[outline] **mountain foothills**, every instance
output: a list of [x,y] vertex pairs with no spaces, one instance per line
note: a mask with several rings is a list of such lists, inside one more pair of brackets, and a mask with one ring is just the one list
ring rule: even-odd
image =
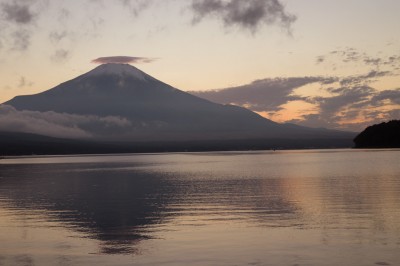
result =
[[357,148],[400,148],[400,120],[394,120],[373,125],[368,127],[362,132],[354,139],[356,149]]
[[[211,150],[216,149],[225,149],[239,145],[238,149],[258,148],[260,142],[265,144],[259,148],[302,147],[350,147],[354,133],[333,130],[302,127],[292,124],[279,124],[241,107],[214,103],[179,90],[168,85],[127,64],[103,64],[89,72],[41,93],[33,95],[18,96],[0,106],[0,131],[3,131],[2,139],[20,137],[20,141],[27,140],[39,142],[54,143],[54,139],[58,139],[61,143],[84,142],[94,146],[99,145],[113,145],[112,152],[118,152],[118,147],[133,147],[150,145],[152,151],[156,151],[155,142],[161,147],[178,147],[183,150],[190,149],[195,142],[197,149],[207,147]],[[39,134],[43,137],[31,137]],[[130,145],[121,145],[121,143],[130,143]],[[223,147],[218,147],[223,143]]]

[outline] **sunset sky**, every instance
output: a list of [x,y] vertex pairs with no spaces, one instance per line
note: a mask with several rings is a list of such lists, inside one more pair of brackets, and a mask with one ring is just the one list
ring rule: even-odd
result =
[[100,57],[125,56],[137,58],[133,65],[147,73],[177,88],[217,102],[241,105],[277,122],[292,122],[307,126],[333,128],[360,131],[367,125],[392,119],[400,119],[400,0],[247,0],[72,0],[68,1],[48,0],[0,0],[0,103],[19,95],[39,93],[86,72],[97,66],[92,61]]

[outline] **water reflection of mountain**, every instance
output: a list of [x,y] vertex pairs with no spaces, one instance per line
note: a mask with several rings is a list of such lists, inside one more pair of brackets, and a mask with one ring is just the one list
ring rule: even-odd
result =
[[91,237],[105,242],[102,252],[110,253],[117,252],[132,252],[132,245],[136,242],[149,237],[148,227],[154,224],[162,224],[165,217],[163,210],[168,202],[168,197],[175,192],[165,190],[171,186],[165,186],[160,177],[142,172],[122,171],[115,172],[109,170],[122,165],[101,165],[101,170],[89,169],[100,165],[82,164],[41,164],[39,165],[21,165],[1,166],[1,194],[9,199],[12,207],[21,210],[42,210],[48,219],[59,221],[67,227],[87,233]]
[[158,230],[170,222],[179,222],[180,218],[198,225],[227,220],[262,220],[266,225],[285,226],[282,218],[286,217],[288,225],[296,219],[295,206],[285,199],[279,179],[264,180],[261,187],[261,180],[245,178],[216,178],[212,179],[208,176],[181,176],[169,173],[141,170],[131,163],[115,163],[109,164],[83,163],[81,164],[71,164],[1,165],[0,172],[0,201],[5,201],[10,208],[20,211],[41,211],[47,220],[55,221],[64,226],[83,233],[101,242],[100,253],[135,253],[139,242],[152,237],[154,230]]

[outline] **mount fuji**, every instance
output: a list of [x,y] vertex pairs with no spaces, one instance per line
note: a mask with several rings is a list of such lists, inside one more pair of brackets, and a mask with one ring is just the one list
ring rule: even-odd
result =
[[223,140],[288,139],[306,140],[319,139],[344,139],[349,140],[354,137],[353,133],[324,129],[318,129],[303,127],[292,124],[282,124],[274,122],[244,108],[232,105],[223,105],[211,102],[179,90],[152,77],[133,66],[126,64],[103,64],[84,74],[44,92],[33,95],[18,96],[4,103],[20,112],[37,112],[47,114],[55,114],[73,116],[78,118],[89,117],[101,118],[104,123],[100,124],[91,122],[73,125],[87,133],[84,138],[101,141],[136,141],[141,142],[164,141],[192,141]]

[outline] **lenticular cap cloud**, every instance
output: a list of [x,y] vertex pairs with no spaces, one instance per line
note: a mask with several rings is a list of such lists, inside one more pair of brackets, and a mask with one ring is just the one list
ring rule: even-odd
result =
[[155,58],[142,57],[122,56],[110,56],[108,57],[100,57],[91,61],[93,63],[100,64],[115,63],[120,64],[139,63],[150,63],[156,60]]

